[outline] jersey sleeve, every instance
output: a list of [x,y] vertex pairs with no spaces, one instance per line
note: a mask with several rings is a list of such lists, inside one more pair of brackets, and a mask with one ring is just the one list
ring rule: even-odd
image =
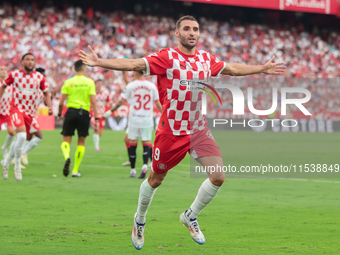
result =
[[169,68],[169,58],[168,51],[164,49],[147,57],[144,57],[143,60],[145,61],[146,67],[146,71],[145,75],[161,75],[166,73],[167,68]]
[[61,93],[63,94],[67,94],[68,96],[69,92],[69,85],[68,80],[66,80],[61,89]]
[[46,92],[48,90],[48,86],[45,78],[44,76],[40,82],[40,87],[41,91]]
[[210,54],[211,59],[210,64],[211,76],[216,76],[220,74],[222,72],[226,65],[226,63],[222,61],[219,61],[215,56],[211,55]]
[[89,95],[96,95],[96,91],[95,84],[93,80],[91,80],[90,83],[90,88]]
[[11,85],[14,81],[13,73],[11,71],[8,76],[3,82],[2,84],[6,86],[7,86]]

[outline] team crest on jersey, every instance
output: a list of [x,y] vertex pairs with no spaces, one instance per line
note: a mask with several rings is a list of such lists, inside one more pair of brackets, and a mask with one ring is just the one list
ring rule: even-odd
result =
[[163,163],[159,163],[157,167],[159,168],[157,169],[164,170],[167,168],[167,165]]
[[208,72],[208,65],[205,63],[203,63],[202,66],[204,70],[204,71]]
[[34,85],[38,85],[38,81],[35,79],[33,82]]
[[70,84],[70,86],[72,89],[74,85],[72,84]]

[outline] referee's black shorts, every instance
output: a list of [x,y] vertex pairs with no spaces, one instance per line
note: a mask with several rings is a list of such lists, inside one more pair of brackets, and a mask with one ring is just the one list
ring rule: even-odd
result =
[[83,109],[69,108],[64,116],[63,129],[61,133],[64,136],[73,136],[74,134],[75,129],[77,129],[78,136],[81,137],[85,137],[89,135],[90,120],[90,116],[89,112]]

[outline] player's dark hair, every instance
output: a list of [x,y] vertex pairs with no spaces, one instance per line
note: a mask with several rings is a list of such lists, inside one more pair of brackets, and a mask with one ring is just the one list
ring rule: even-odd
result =
[[99,82],[103,82],[103,80],[101,79],[99,79],[95,81],[95,83]]
[[35,69],[36,71],[44,75],[45,75],[45,69],[41,67],[39,67]]
[[74,67],[76,72],[80,72],[82,69],[84,65],[82,61],[83,60],[79,60],[75,62]]
[[29,53],[26,53],[23,55],[21,60],[24,60],[26,56],[30,55],[34,57],[35,59],[35,56],[31,53],[27,52]]
[[144,75],[144,72],[142,71],[135,71],[140,75]]
[[182,16],[176,23],[176,29],[179,30],[181,23],[183,20],[189,20],[194,21],[198,23],[198,22],[193,16],[189,15],[184,15],[186,16]]

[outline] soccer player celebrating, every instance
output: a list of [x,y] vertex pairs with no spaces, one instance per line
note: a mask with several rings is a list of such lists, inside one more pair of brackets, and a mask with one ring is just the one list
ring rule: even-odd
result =
[[98,132],[98,120],[96,100],[96,93],[95,84],[93,80],[85,76],[86,67],[81,60],[77,60],[74,65],[76,75],[65,81],[60,92],[62,93],[59,104],[58,117],[60,120],[65,100],[68,99],[66,105],[68,109],[65,115],[62,132],[63,140],[61,147],[65,160],[63,171],[64,176],[68,177],[71,162],[70,157],[70,144],[75,131],[77,128],[78,138],[78,144],[75,156],[75,163],[72,172],[72,177],[82,177],[78,170],[85,152],[85,142],[86,138],[89,134],[90,119],[91,117],[89,113],[91,105],[92,107],[95,119],[95,132]]
[[[163,105],[163,112],[156,133],[154,145],[152,169],[147,179],[141,184],[137,210],[134,219],[134,224],[132,234],[132,243],[136,249],[142,249],[144,242],[145,217],[157,187],[160,186],[168,171],[179,163],[185,156],[188,151],[203,167],[218,166],[222,169],[223,165],[221,153],[207,126],[207,121],[201,112],[202,96],[202,90],[192,90],[188,84],[196,84],[196,82],[206,82],[211,76],[224,75],[241,76],[260,73],[277,75],[283,73],[285,69],[282,63],[273,63],[274,57],[264,65],[254,66],[239,64],[224,63],[206,51],[195,49],[200,34],[198,21],[192,16],[184,16],[177,20],[175,34],[179,43],[178,48],[168,48],[144,58],[138,59],[99,59],[89,45],[90,54],[80,50],[80,57],[88,66],[99,66],[107,69],[145,71],[147,75],[157,75],[160,100]],[[189,229],[192,239],[200,244],[205,244],[205,238],[199,227],[197,216],[210,202],[217,194],[225,179],[224,173],[214,173],[208,172],[208,178],[202,184],[195,199],[189,208],[180,215],[180,221]]]
[[17,134],[15,142],[11,146],[10,150],[6,157],[2,163],[3,167],[3,178],[8,179],[8,173],[9,165],[13,157],[15,157],[14,175],[17,180],[22,180],[22,176],[20,162],[23,148],[34,117],[36,115],[36,111],[34,105],[39,96],[39,90],[41,90],[45,97],[49,115],[52,115],[51,102],[47,84],[43,75],[34,70],[35,64],[35,56],[31,53],[27,53],[23,55],[21,62],[23,69],[19,70],[13,70],[0,88],[0,97],[2,97],[7,86],[12,85],[13,93],[13,97],[11,103],[11,108],[10,113],[13,126]]
[[[99,127],[98,131],[95,131],[93,135],[93,139],[95,147],[96,152],[99,152],[100,150],[99,144],[103,131],[105,127],[105,119],[103,118],[102,117],[105,112],[107,104],[108,106],[109,104],[111,108],[111,102],[110,95],[103,87],[103,81],[98,79],[95,83],[96,89],[96,97],[97,107],[99,122]],[[95,125],[95,119],[93,111],[91,111],[91,123],[94,127]]]
[[[9,112],[10,112],[10,105],[12,98],[12,87],[8,86],[5,90],[0,102],[0,129],[2,125],[2,124],[6,123],[7,125],[7,131],[8,133],[5,139],[5,142],[1,148],[3,153],[3,158],[5,158],[7,154],[7,149],[9,145],[10,145],[14,135],[15,135],[15,131],[11,123]],[[6,79],[8,75],[7,70],[5,66],[0,66],[0,82],[2,82]]]
[[130,100],[130,109],[128,125],[129,128],[128,133],[128,137],[130,141],[129,152],[131,167],[130,177],[134,178],[136,175],[135,165],[136,159],[136,150],[139,136],[141,138],[143,146],[143,164],[141,173],[138,178],[145,178],[146,173],[148,168],[147,163],[149,156],[149,150],[151,143],[153,120],[153,101],[161,112],[162,110],[156,86],[152,83],[146,80],[142,71],[134,71],[133,75],[135,79],[127,85],[121,96],[122,97],[114,107],[103,115],[104,118],[107,118],[116,110],[128,100]]

